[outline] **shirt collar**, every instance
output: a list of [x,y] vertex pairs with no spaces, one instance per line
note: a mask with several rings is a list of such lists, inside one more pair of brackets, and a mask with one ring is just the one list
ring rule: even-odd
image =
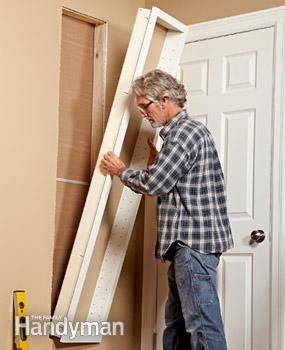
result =
[[176,125],[180,118],[185,117],[187,116],[187,112],[186,109],[182,109],[182,110],[175,114],[175,116],[171,118],[171,120],[160,130],[159,135],[164,139],[172,128]]

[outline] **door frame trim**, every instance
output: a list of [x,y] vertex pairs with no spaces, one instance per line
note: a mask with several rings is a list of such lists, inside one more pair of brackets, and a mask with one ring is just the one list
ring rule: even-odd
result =
[[[274,63],[273,80],[272,113],[273,121],[272,138],[273,142],[272,149],[271,172],[271,229],[269,234],[269,238],[271,242],[271,258],[271,284],[270,288],[271,292],[271,318],[270,341],[271,349],[285,350],[285,261],[285,257],[281,255],[285,250],[285,231],[281,231],[285,224],[285,218],[281,216],[285,209],[285,125],[284,121],[285,103],[285,65],[281,63],[285,62],[285,6],[249,13],[217,20],[209,21],[191,25],[188,26],[187,43],[197,41],[223,36],[236,34],[242,32],[260,29],[270,27],[274,27]],[[149,262],[145,260],[144,267],[148,266]],[[149,227],[147,232],[145,232],[146,239],[149,234]]]

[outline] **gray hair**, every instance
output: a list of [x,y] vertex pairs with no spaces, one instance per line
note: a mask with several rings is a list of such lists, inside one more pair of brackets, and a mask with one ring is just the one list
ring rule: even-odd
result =
[[132,85],[132,89],[136,96],[143,96],[150,100],[157,101],[161,100],[164,97],[168,97],[172,102],[176,104],[180,107],[184,107],[184,103],[186,102],[186,91],[183,84],[179,82],[170,74],[159,69],[155,69],[138,78],[134,81]]

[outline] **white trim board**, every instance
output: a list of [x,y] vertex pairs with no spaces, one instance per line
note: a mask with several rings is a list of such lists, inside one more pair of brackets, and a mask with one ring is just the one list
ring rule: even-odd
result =
[[[110,190],[112,181],[110,176],[104,176],[101,172],[99,166],[104,153],[112,148],[116,154],[119,154],[123,143],[131,112],[130,87],[133,79],[142,73],[147,56],[155,26],[158,22],[169,30],[164,43],[158,67],[163,68],[171,73],[175,73],[184,44],[187,27],[158,9],[154,8],[151,10],[139,9],[137,17],[119,82],[98,159],[77,234],[54,315],[57,316],[67,316],[69,321],[73,320],[75,316],[87,273]],[[72,341],[63,337],[60,341],[69,342],[76,342],[76,338]],[[89,341],[101,341],[97,338]],[[139,205],[139,196],[136,201]],[[120,273],[120,267],[116,273]],[[135,219],[136,214],[132,214]],[[143,156],[146,157],[146,151]],[[123,206],[119,206],[118,210]]]
[[[140,202],[142,195],[134,192],[128,188],[124,186],[114,221],[102,264],[93,295],[86,321],[91,322],[95,321],[100,323],[107,321],[118,281],[132,232]],[[135,169],[146,167],[148,150],[146,145],[147,143],[147,136],[154,132],[147,121],[143,121],[141,126],[140,131],[132,158],[130,168]],[[78,333],[75,338],[70,342],[74,343],[99,343],[102,339],[102,335],[96,334],[92,336],[83,336]],[[73,304],[71,304],[68,315],[69,321],[71,317],[70,310],[74,311],[73,318],[76,313],[78,304],[72,310]],[[69,336],[63,336],[60,341],[65,343],[70,341]]]
[[[271,340],[270,349],[285,350],[285,258],[284,254],[285,248],[285,167],[285,124],[284,120],[285,100],[285,6],[260,11],[192,25],[188,25],[187,43],[222,36],[269,27],[274,27],[275,39],[274,57],[275,61],[273,107],[273,126],[272,169],[272,188],[271,203],[272,217],[270,237],[272,245],[271,280]],[[153,287],[145,285],[143,289],[146,289],[145,293]],[[155,330],[155,323],[147,326]],[[144,259],[144,266],[148,266],[148,261]],[[142,328],[142,337],[146,331]],[[154,307],[150,303],[149,308]],[[146,239],[149,237],[145,235]]]
[[[79,274],[81,265],[87,248],[89,238],[93,226],[101,195],[102,193],[106,201],[108,192],[111,186],[111,177],[103,175],[100,170],[98,162],[95,167],[93,177],[89,189],[79,226],[63,282],[54,313],[56,319],[67,315],[71,300]],[[133,79],[136,65],[136,61],[140,55],[145,31],[150,13],[150,10],[139,9],[131,37],[129,47],[126,56],[121,75],[125,79],[119,79],[117,88],[103,140],[99,154],[98,159],[102,158],[103,154],[109,150],[117,148],[115,145],[119,130],[126,129],[128,124],[128,108],[123,108],[129,104],[128,91],[130,88],[130,84]],[[99,186],[94,186],[96,181]],[[102,207],[106,204],[101,202]],[[122,109],[124,114],[122,117]]]

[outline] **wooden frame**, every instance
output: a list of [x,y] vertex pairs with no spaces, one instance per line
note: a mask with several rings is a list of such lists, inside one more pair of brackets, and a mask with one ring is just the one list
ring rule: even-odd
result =
[[[76,238],[74,243],[69,262],[54,314],[55,316],[62,317],[67,315],[76,284],[79,275],[82,262],[87,248],[89,236],[92,236],[91,231],[95,220],[96,210],[99,209],[101,218],[97,216],[96,227],[101,225],[97,222],[102,220],[103,213],[102,209],[98,208],[101,195],[104,195],[105,204],[101,202],[104,209],[111,186],[111,179],[109,176],[105,177],[100,171],[99,162],[94,171],[94,179],[97,173],[97,183],[98,189],[91,183]],[[146,11],[141,16],[139,24],[137,21],[131,39],[132,53],[127,53],[121,75],[127,76],[127,87],[124,80],[120,79],[118,85],[113,105],[118,105],[118,100],[124,99],[123,104],[128,104],[128,92],[132,78],[134,73],[135,65],[132,61],[132,55],[138,57],[142,43],[143,37],[142,35],[138,38],[140,27],[146,25],[148,19]],[[117,138],[117,134],[120,129],[122,118],[121,113],[116,118],[116,109],[112,108],[105,134],[109,134],[109,138],[104,138],[102,145],[102,149],[99,156],[100,159],[106,151],[115,148],[115,141]],[[128,120],[121,126],[125,128],[121,133],[125,133],[128,124]],[[93,234],[94,238],[92,242],[94,246],[97,237]],[[90,209],[94,200],[94,208]],[[128,70],[132,72],[128,75]],[[122,108],[120,105],[116,108]],[[114,140],[111,143],[109,139]],[[119,141],[122,145],[122,140]],[[119,144],[119,149],[122,147]]]
[[[285,350],[285,274],[285,259],[284,255],[285,245],[285,219],[284,215],[285,203],[285,126],[284,118],[285,96],[285,44],[285,6],[273,9],[260,11],[222,19],[192,25],[188,26],[188,33],[186,42],[193,42],[236,33],[270,27],[274,27],[275,35],[275,44],[274,51],[275,63],[273,105],[273,128],[272,132],[274,141],[272,153],[272,177],[271,210],[272,216],[270,237],[272,250],[271,277],[271,349],[279,349]],[[156,323],[147,327],[155,329]],[[161,265],[158,269],[158,276],[161,272]],[[144,264],[148,264],[145,259]]]
[[[88,157],[85,158],[85,162],[93,172],[95,160],[97,157],[104,131],[105,123],[105,105],[106,83],[107,49],[107,24],[103,21],[66,8],[61,9],[62,18],[67,17],[72,20],[76,19],[90,28],[94,35],[94,40],[90,38],[89,47],[92,56],[89,62],[90,66],[90,72],[89,74],[90,82],[93,86],[89,96],[90,108],[88,116],[90,124],[89,128],[90,136],[88,147],[90,147]],[[65,239],[72,242],[74,238],[76,227],[70,230],[68,235],[64,235],[62,231],[60,235],[58,229],[61,231],[62,227],[58,228],[56,223],[54,255],[54,260],[53,264],[54,272],[52,294],[52,309],[59,289],[62,277],[63,268],[65,268],[65,262],[71,245],[67,243],[64,249],[58,249],[60,239]],[[70,188],[76,188],[71,185],[81,185],[85,187],[82,191],[84,199],[89,186],[91,175],[86,168],[86,179],[81,179],[63,175],[58,172],[56,177],[57,189],[57,193],[62,192],[63,186]],[[59,205],[60,197],[57,196],[57,203],[55,216],[57,220],[66,222],[66,218],[62,220],[63,216]],[[84,202],[77,198],[76,210],[75,213],[81,214]],[[65,159],[63,153],[58,158],[59,165]],[[74,217],[74,212],[72,212],[70,218]],[[76,189],[77,197],[80,191]],[[67,198],[65,190],[65,196],[61,197]],[[66,130],[65,125],[62,130]],[[67,187],[65,184],[69,184]]]
[[106,24],[106,22],[100,19],[98,19],[80,12],[74,10],[67,7],[63,7],[62,12],[62,14],[67,15],[71,17],[79,19],[92,24],[98,25],[102,25]]
[[[186,32],[186,26],[174,19],[157,8],[151,10],[139,9],[137,17],[119,82],[110,115],[96,166],[79,227],[58,301],[55,312],[55,316],[67,316],[69,321],[74,321],[86,276],[100,228],[106,204],[112,184],[111,177],[100,173],[100,160],[106,151],[113,149],[115,153],[119,154],[123,143],[130,117],[132,101],[130,87],[133,79],[142,73],[146,61],[156,23],[169,30],[162,49],[158,67],[170,72],[175,73],[184,44]],[[102,321],[108,316],[116,283],[120,272],[120,266],[125,254],[123,250],[119,253],[122,257],[115,273],[115,278],[107,306],[103,305],[105,312]],[[134,153],[143,156],[140,165],[146,164],[146,153],[141,147],[145,134],[146,124],[142,123],[140,135]],[[134,200],[134,212],[130,215],[124,204],[119,204],[118,212],[125,211],[130,218],[128,225],[128,237],[130,233],[140,200],[138,195]],[[77,337],[72,340],[67,336],[60,339],[64,342],[100,342],[102,337]],[[124,188],[121,198],[121,203],[133,196],[131,190],[127,194]],[[136,163],[137,156],[134,156],[132,164]],[[122,214],[116,216],[120,222]],[[112,227],[116,227],[116,217]],[[126,248],[128,240],[124,240]]]
[[108,27],[107,23],[103,23],[99,24],[99,21],[95,26],[94,49],[94,62],[93,85],[93,103],[92,124],[94,127],[92,128],[91,157],[91,172],[94,169],[102,140],[102,136],[104,133],[106,123],[105,112],[106,85],[107,63],[107,45],[108,37],[107,35]]

